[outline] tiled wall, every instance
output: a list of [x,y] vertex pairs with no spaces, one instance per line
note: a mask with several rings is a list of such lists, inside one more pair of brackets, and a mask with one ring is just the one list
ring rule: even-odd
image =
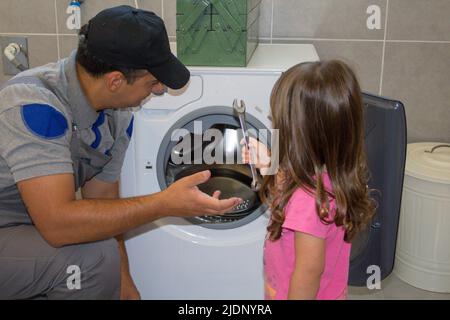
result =
[[[364,90],[398,99],[404,102],[407,112],[409,142],[424,141],[435,141],[450,142],[450,0],[262,0],[260,31],[262,41],[276,43],[311,43],[315,45],[321,59],[340,58],[351,64],[358,73]],[[76,46],[77,36],[65,27],[66,11],[69,0],[0,0],[0,35],[25,35],[29,38],[30,66],[37,66],[67,56]],[[176,34],[175,17],[177,0],[86,0],[82,6],[82,21],[86,22],[101,9],[120,4],[127,4],[154,11],[166,21],[169,36],[174,40]],[[368,30],[366,23],[368,18],[367,7],[377,5],[381,9],[380,29]],[[0,66],[0,83],[6,79]]]

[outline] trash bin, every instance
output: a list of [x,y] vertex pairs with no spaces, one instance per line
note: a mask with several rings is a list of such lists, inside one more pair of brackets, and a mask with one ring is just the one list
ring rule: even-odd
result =
[[432,143],[414,143],[407,146],[407,153],[399,231],[394,272],[400,279],[414,286],[425,290],[444,293],[450,293],[450,144]]

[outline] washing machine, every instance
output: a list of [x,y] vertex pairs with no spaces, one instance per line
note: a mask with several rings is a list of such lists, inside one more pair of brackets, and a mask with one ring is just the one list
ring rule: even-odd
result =
[[[170,160],[177,141],[172,138],[177,129],[183,129],[193,133],[193,139],[207,129],[221,130],[225,137],[233,136],[239,127],[239,122],[232,108],[233,99],[243,100],[246,105],[246,122],[249,129],[270,134],[269,101],[271,90],[281,73],[297,63],[319,60],[314,45],[260,44],[246,68],[190,67],[191,77],[189,85],[179,91],[170,91],[162,97],[152,97],[134,116],[134,130],[122,171],[120,187],[122,197],[150,194],[166,188],[170,183],[192,171],[178,168]],[[188,219],[171,217],[160,219],[126,234],[126,243],[131,273],[143,299],[263,299],[263,276],[262,253],[268,219],[267,209],[250,194],[239,211],[222,217],[200,217],[196,219]],[[230,184],[229,190],[237,190],[250,176],[246,165],[224,165],[212,169],[213,177],[225,198],[227,193],[222,186]]]
[[[233,212],[220,217],[204,216],[189,219],[173,217],[163,218],[128,232],[125,236],[131,274],[143,299],[263,299],[264,295],[262,252],[269,215],[267,208],[249,189],[251,173],[247,165],[229,164],[207,165],[199,161],[195,147],[183,149],[183,154],[193,161],[189,166],[172,162],[181,138],[201,139],[206,129],[214,129],[223,134],[226,147],[234,152],[233,157],[239,152],[239,121],[232,107],[234,99],[243,100],[246,105],[246,121],[249,131],[265,133],[265,139],[270,144],[270,129],[269,98],[273,86],[283,71],[300,62],[319,60],[314,46],[306,44],[260,44],[246,68],[190,67],[191,75],[190,83],[183,89],[169,92],[163,96],[154,96],[134,114],[134,132],[126,154],[120,182],[121,197],[144,195],[159,192],[178,179],[204,169],[210,169],[212,173],[211,181],[201,188],[205,193],[219,188],[223,197],[238,195],[244,199],[244,203]],[[367,264],[380,263],[383,258],[378,252],[382,246],[395,245],[397,211],[389,206],[392,223],[381,229],[381,218],[359,239],[352,256],[353,283],[357,285],[365,283]],[[380,172],[386,168],[380,165],[392,160],[392,156],[380,160],[380,135],[385,135],[390,126],[386,126],[385,111],[390,110],[386,101],[379,98],[366,95],[366,106],[374,111],[369,116],[371,127],[366,136],[373,137],[374,150],[371,154],[375,167],[382,175],[379,180],[381,185],[391,184],[390,177],[399,175],[391,172]],[[390,253],[386,261],[394,260],[394,256]],[[202,150],[209,144],[201,142]]]

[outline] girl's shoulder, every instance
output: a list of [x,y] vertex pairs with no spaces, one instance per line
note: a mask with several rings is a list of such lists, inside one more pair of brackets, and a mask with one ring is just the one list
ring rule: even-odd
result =
[[[292,205],[311,206],[315,207],[316,199],[316,194],[315,190],[311,190],[305,187],[298,187],[294,192],[288,202],[286,208]],[[330,179],[327,173],[324,173],[322,177],[325,188],[329,193],[332,193],[332,187]],[[333,199],[329,198],[331,203]]]
[[293,193],[288,202],[285,208],[286,215],[292,212],[303,212],[306,210],[315,209],[315,204],[316,202],[315,197],[315,193],[299,186]]
[[[312,217],[317,217],[318,220],[319,218],[316,212],[316,194],[315,190],[311,190],[303,187],[298,187],[294,192],[290,198],[285,208],[286,217],[293,215],[312,215]],[[331,182],[328,176],[328,174],[324,173],[323,178],[323,182],[326,190],[330,193],[332,193],[332,189]],[[329,201],[330,210],[331,218],[334,214],[334,200],[330,195],[328,199]]]
[[[320,238],[326,238],[333,226],[328,224],[324,224],[317,213],[316,206],[316,196],[314,191],[299,187],[293,193],[285,209],[285,220],[282,227],[293,230],[310,234]],[[331,191],[330,187],[331,185],[327,175],[324,179],[325,188],[329,191]],[[330,198],[330,213],[332,218],[334,214],[334,201]]]

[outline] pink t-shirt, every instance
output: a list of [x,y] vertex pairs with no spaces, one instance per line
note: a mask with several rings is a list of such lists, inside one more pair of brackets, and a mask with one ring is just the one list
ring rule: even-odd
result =
[[[347,287],[351,244],[344,242],[344,236],[345,232],[343,227],[338,227],[334,224],[327,225],[321,222],[315,208],[315,198],[299,188],[294,193],[285,208],[286,219],[283,225],[281,238],[276,241],[265,240],[264,252],[265,292],[266,299],[274,299],[278,300],[287,299],[291,275],[294,269],[295,257],[295,232],[303,232],[326,240],[325,251],[325,266],[316,299],[329,300],[345,298]],[[326,190],[332,190],[328,174],[323,174],[324,183]],[[334,200],[330,199],[330,211],[333,218],[335,211]]]

